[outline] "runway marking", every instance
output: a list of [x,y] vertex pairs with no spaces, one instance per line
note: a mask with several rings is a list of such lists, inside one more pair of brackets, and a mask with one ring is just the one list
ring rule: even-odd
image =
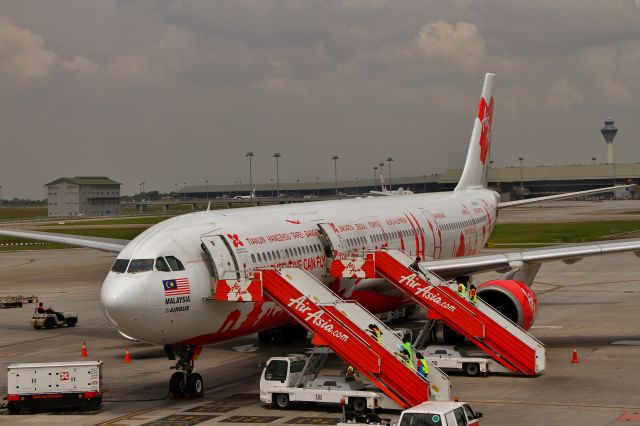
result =
[[522,405],[545,406],[565,407],[586,408],[622,409],[635,410],[640,409],[638,406],[622,405],[587,404],[573,403],[545,402],[522,401],[516,400],[511,401],[507,400],[476,400],[470,399],[465,402],[476,403],[496,404],[515,405]]
[[640,422],[640,413],[638,412],[624,412],[614,420],[619,421],[623,421]]
[[[118,417],[114,419],[108,420],[97,424],[97,426],[105,426],[112,425],[110,426],[121,425],[118,421],[127,420],[142,420],[140,419],[135,419],[136,416],[158,410],[158,406],[153,408],[151,408],[131,413]],[[147,420],[146,417],[141,419]]]
[[220,420],[220,422],[239,423],[270,423],[277,420],[283,418],[279,416],[233,416],[228,418]]
[[238,406],[224,405],[202,405],[183,410],[185,412],[194,412],[215,413],[227,413],[242,407]]
[[564,328],[564,326],[554,325],[535,325],[530,328],[532,329],[560,329]]
[[171,415],[140,425],[143,426],[190,426],[198,424],[212,419],[219,416],[213,415]]
[[334,425],[340,422],[340,418],[328,417],[298,417],[291,419],[284,422],[286,424],[311,424],[330,425]]

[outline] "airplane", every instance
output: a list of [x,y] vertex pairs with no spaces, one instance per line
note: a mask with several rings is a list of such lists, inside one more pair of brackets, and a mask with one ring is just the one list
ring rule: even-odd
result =
[[253,199],[257,198],[255,194],[255,188],[253,188],[249,195],[239,195],[232,198],[234,199]]
[[375,190],[371,190],[363,195],[380,196],[406,195],[414,194],[414,192],[408,189],[406,191],[402,186],[393,191],[387,188],[384,182],[384,176],[382,172],[380,173],[381,187],[381,191]]
[[330,261],[346,251],[400,249],[413,256],[421,256],[424,261],[421,265],[445,278],[454,278],[486,271],[498,271],[503,279],[478,285],[478,295],[518,324],[530,327],[535,319],[535,310],[526,308],[537,299],[529,287],[542,263],[557,260],[573,263],[587,256],[633,251],[640,256],[640,239],[626,240],[498,254],[479,254],[495,227],[498,210],[524,204],[608,192],[628,185],[500,203],[499,194],[485,186],[491,146],[494,74],[488,73],[485,77],[462,175],[454,191],[410,195],[399,197],[370,197],[309,202],[301,204],[248,207],[242,209],[195,212],[174,217],[152,226],[130,241],[99,241],[94,238],[27,231],[0,230],[1,235],[64,243],[119,253],[102,285],[100,303],[106,317],[124,337],[164,346],[168,359],[177,361],[169,386],[174,394],[203,387],[202,376],[194,372],[194,356],[205,345],[255,333],[262,343],[280,336],[306,337],[307,333],[274,302],[222,302],[211,299],[215,281],[229,271],[250,271],[261,268],[296,267],[304,268],[345,299],[355,300],[373,313],[382,312],[409,305],[411,301],[383,279],[352,280],[328,278],[326,272]]

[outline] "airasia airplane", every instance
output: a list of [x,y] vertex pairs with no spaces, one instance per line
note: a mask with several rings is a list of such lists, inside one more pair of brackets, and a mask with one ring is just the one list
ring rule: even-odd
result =
[[542,262],[557,260],[573,263],[586,256],[632,251],[640,256],[640,239],[499,254],[478,255],[491,235],[499,209],[522,204],[613,191],[609,188],[501,203],[497,193],[485,187],[491,142],[494,74],[486,74],[462,176],[454,191],[400,196],[375,197],[197,212],[174,217],[150,227],[130,242],[114,243],[83,237],[24,231],[0,230],[0,234],[69,244],[119,253],[102,286],[101,305],[106,317],[124,337],[164,346],[169,359],[178,359],[171,382],[172,390],[185,381],[192,394],[202,389],[202,377],[193,371],[195,354],[205,345],[257,332],[261,343],[279,336],[305,338],[306,330],[294,326],[292,318],[273,302],[216,302],[212,296],[218,278],[240,278],[256,268],[300,267],[309,271],[343,298],[355,300],[372,312],[384,312],[409,304],[410,300],[382,279],[328,279],[327,272],[331,258],[362,250],[399,249],[423,259],[423,267],[448,279],[488,271],[500,271],[502,279],[478,285],[478,295],[524,328],[529,328],[535,320],[537,301],[529,287]]

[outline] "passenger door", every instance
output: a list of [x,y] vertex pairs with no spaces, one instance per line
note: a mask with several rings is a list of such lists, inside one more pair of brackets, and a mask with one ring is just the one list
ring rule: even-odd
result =
[[240,279],[240,272],[237,260],[234,254],[228,239],[222,235],[204,235],[201,238],[203,248],[208,255],[212,263],[216,280],[225,279]]
[[329,223],[319,223],[318,226],[321,232],[325,238],[329,243],[331,251],[332,257],[335,259],[340,259],[344,257],[346,252],[345,245],[342,237],[334,228],[333,224]]

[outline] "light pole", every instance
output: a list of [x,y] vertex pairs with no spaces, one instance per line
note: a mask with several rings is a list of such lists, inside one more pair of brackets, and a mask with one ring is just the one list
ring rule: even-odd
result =
[[208,183],[209,185],[209,180],[205,180],[206,186],[206,200],[208,203],[209,199],[209,188]]
[[316,195],[319,196],[320,196],[319,178],[318,176],[317,176],[315,177],[316,181]]
[[594,165],[595,167],[596,157],[592,157],[591,161],[592,159],[592,165]]
[[335,155],[331,158],[334,162],[334,172],[335,188],[335,192],[336,198],[339,198],[338,189],[337,169],[337,161],[339,158],[339,156]]
[[393,160],[393,158],[389,157],[388,157],[386,161],[388,162],[389,174],[389,181],[388,183],[389,187],[389,191],[391,191],[392,185],[391,178],[392,180],[391,167],[391,163]]
[[178,195],[178,190],[177,188],[178,184],[177,182],[173,185],[175,185],[174,196],[175,199],[179,198]]
[[520,165],[520,189],[521,199],[524,199],[524,195],[523,178],[523,162],[524,158],[523,157],[519,157]]
[[253,197],[253,193],[252,174],[252,158],[254,157],[254,153],[252,152],[247,152],[245,156],[249,158],[249,162],[250,186],[249,190],[250,192],[250,198],[252,201]]
[[273,154],[273,156],[276,160],[276,196],[280,197],[279,186],[279,159],[281,156],[282,155],[278,152],[277,152]]
[[142,202],[144,199],[144,188],[145,182],[142,182],[139,184],[141,189],[140,190],[140,196]]
[[186,194],[185,190],[186,186],[186,182],[183,182],[183,197],[186,198]]
[[382,183],[384,179],[384,173],[383,169],[384,167],[384,163],[382,162],[380,162],[378,167],[379,167],[381,178],[381,186],[382,188]]
[[379,167],[375,166],[373,168],[373,190],[375,190],[377,179],[377,172],[378,168]]

